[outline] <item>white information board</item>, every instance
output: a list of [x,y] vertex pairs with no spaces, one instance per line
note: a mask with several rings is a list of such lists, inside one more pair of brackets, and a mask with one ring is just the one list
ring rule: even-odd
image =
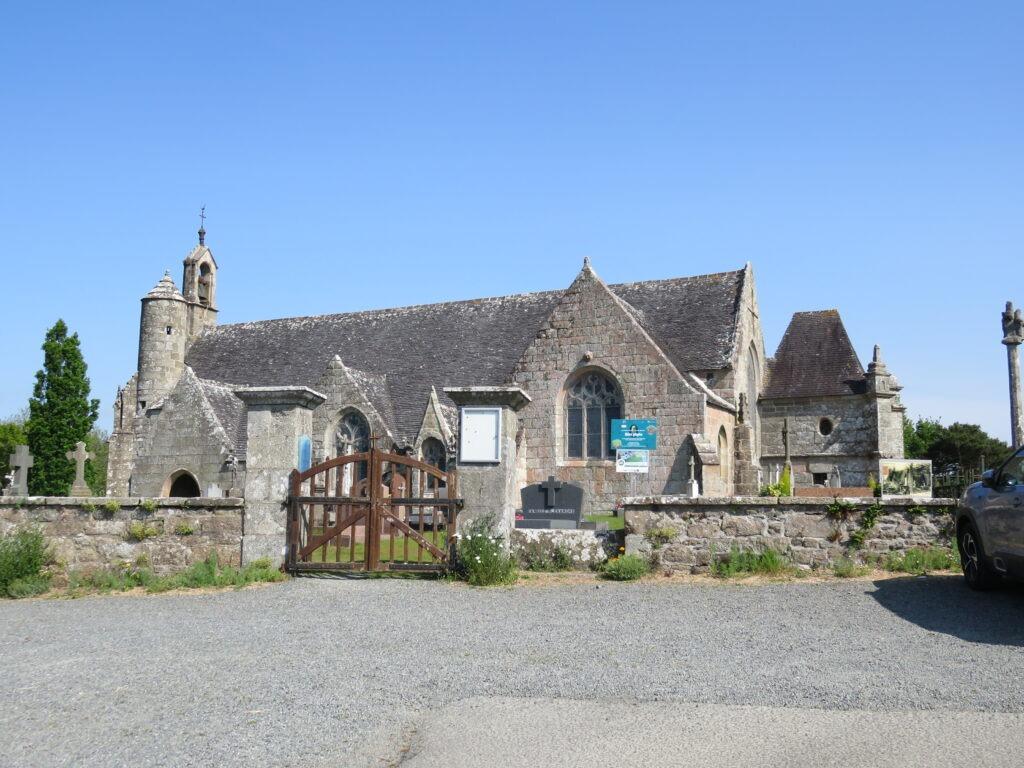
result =
[[501,407],[462,407],[460,411],[460,461],[468,463],[492,463],[501,461],[500,437],[501,433]]

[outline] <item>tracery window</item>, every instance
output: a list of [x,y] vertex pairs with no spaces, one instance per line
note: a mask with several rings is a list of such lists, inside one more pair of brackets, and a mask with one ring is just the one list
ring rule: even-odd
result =
[[[344,414],[339,423],[336,433],[336,450],[338,457],[368,451],[370,434],[368,422],[359,412],[352,410]],[[367,462],[359,461],[355,480],[363,480],[367,475]]]
[[447,452],[443,443],[436,438],[430,437],[423,441],[421,449],[422,460],[426,463],[431,465],[443,471],[447,471]]
[[622,418],[622,398],[617,384],[610,378],[598,372],[589,372],[584,374],[571,386],[566,394],[566,441],[565,445],[566,457],[570,459],[607,459],[613,455],[610,446],[610,420]]

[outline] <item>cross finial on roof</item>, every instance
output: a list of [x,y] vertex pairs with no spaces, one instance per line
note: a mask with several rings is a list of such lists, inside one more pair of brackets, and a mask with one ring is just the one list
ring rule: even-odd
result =
[[583,268],[590,268],[591,266],[589,256],[584,256],[583,263]]
[[200,215],[201,223],[200,227],[198,231],[199,241],[200,246],[205,245],[205,237],[206,233],[204,225],[206,216],[205,215],[205,204],[201,206],[201,210]]

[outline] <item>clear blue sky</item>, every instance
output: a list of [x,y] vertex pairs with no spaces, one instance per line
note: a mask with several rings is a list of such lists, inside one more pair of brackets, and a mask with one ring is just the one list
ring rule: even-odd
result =
[[565,287],[587,254],[608,282],[688,275],[755,265],[768,352],[773,352],[792,311],[838,307],[865,364],[876,341],[903,384],[910,413],[979,423],[1003,438],[1008,436],[1006,368],[997,315],[1007,298],[1023,303],[1024,205],[1024,4],[1019,2],[697,3],[165,3],[6,3],[0,11],[0,229],[4,234],[1,417],[22,408],[30,393],[45,329],[61,316],[80,334],[106,429],[115,388],[132,374],[136,363],[139,299],[168,268],[180,281],[181,260],[194,243],[200,204],[207,204],[209,240],[221,267],[218,295],[222,322],[340,311]]

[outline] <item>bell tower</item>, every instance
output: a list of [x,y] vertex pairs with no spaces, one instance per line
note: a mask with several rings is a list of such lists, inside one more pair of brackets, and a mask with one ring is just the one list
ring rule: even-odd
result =
[[206,328],[216,326],[216,291],[217,265],[211,250],[205,245],[205,205],[201,211],[201,225],[198,231],[198,245],[188,254],[183,263],[184,269],[182,288],[185,301],[187,305],[187,333],[190,340],[199,334]]

